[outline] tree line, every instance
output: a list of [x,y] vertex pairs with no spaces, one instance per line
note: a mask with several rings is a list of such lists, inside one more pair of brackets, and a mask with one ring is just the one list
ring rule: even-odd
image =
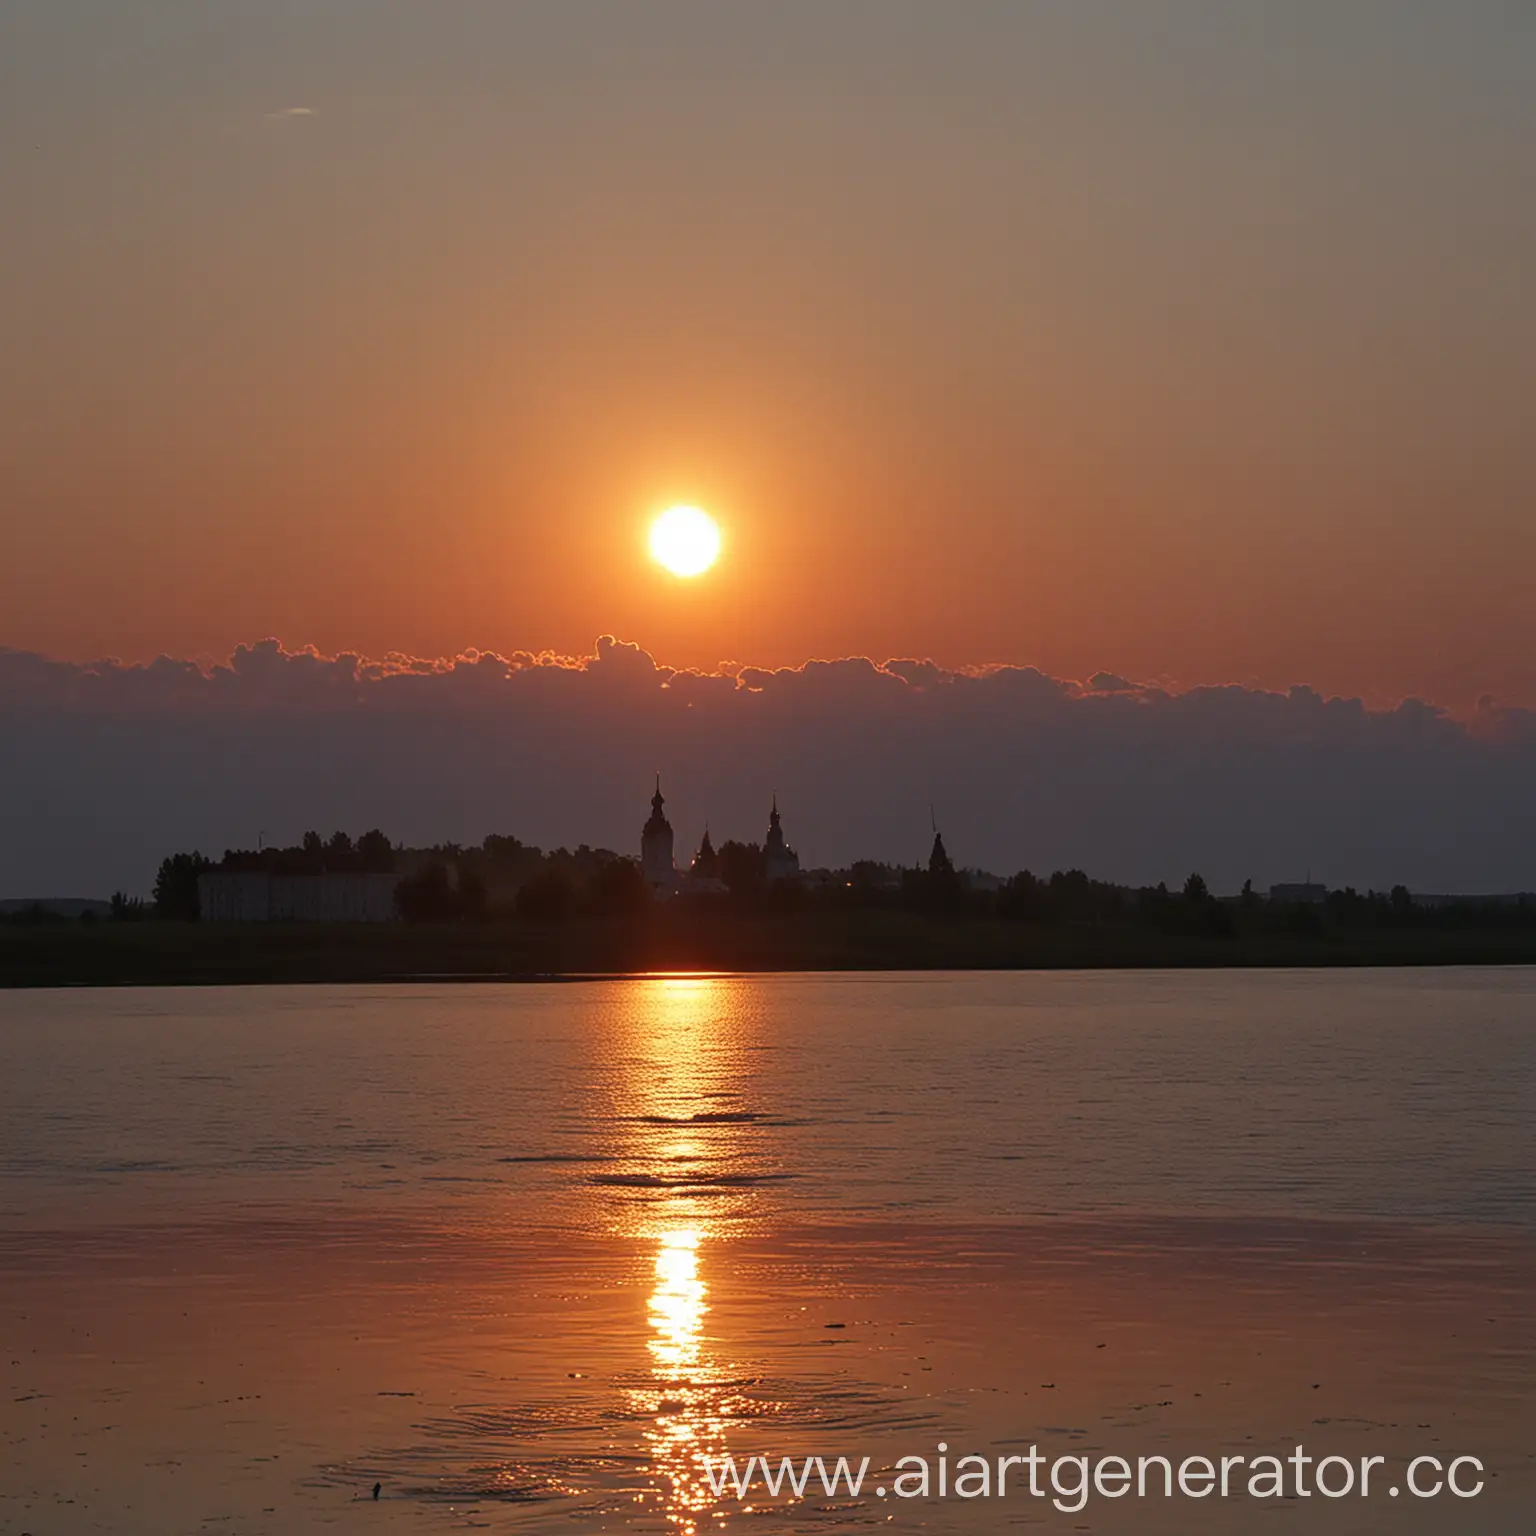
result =
[[[1040,876],[1024,869],[1005,881],[980,881],[954,868],[938,842],[926,868],[864,861],[794,881],[769,883],[762,845],[728,840],[717,849],[714,871],[725,892],[675,897],[681,908],[712,907],[748,914],[880,909],[918,911],[954,919],[991,920],[1083,929],[1134,929],[1217,938],[1270,934],[1309,936],[1387,931],[1536,930],[1536,899],[1465,899],[1432,904],[1416,901],[1403,885],[1386,892],[1339,890],[1316,902],[1275,900],[1255,892],[1250,881],[1236,898],[1217,898],[1198,872],[1179,885],[1131,887],[1093,879],[1078,869]],[[476,922],[509,918],[548,925],[587,918],[635,919],[654,902],[636,861],[602,848],[543,850],[509,835],[489,835],[478,847],[446,843],[423,849],[397,847],[377,828],[358,836],[309,832],[295,846],[229,850],[217,862],[197,852],[171,854],[161,863],[149,905],[116,894],[111,919],[197,920],[199,875],[215,870],[301,875],[331,872],[397,874],[395,901],[400,918],[413,923]]]

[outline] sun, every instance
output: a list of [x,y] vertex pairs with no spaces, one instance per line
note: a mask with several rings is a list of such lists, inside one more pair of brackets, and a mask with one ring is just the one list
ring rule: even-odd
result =
[[680,505],[673,507],[661,514],[651,526],[649,541],[650,554],[660,565],[677,577],[691,578],[702,574],[717,562],[721,546],[721,535],[717,523],[698,507]]

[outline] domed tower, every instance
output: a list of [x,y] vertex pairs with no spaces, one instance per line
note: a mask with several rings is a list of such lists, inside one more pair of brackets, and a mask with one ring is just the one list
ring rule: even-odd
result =
[[641,865],[644,878],[654,894],[663,895],[670,894],[676,886],[673,831],[663,812],[664,798],[660,790],[658,772],[655,793],[652,800],[652,814],[643,828],[641,847]]
[[770,885],[778,881],[798,879],[800,872],[798,855],[788,845],[783,831],[775,794],[773,799],[768,832],[763,848],[764,871],[767,881]]

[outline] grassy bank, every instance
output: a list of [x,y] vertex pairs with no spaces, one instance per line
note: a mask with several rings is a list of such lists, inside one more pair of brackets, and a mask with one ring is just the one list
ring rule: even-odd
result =
[[1402,932],[1218,937],[1083,927],[1051,927],[994,919],[869,910],[770,915],[659,912],[628,921],[587,918],[556,925],[508,922],[371,926],[212,925],[145,922],[0,925],[0,987],[55,986],[376,983],[442,978],[464,980],[691,970],[784,971],[1536,964],[1536,935],[1528,932]]

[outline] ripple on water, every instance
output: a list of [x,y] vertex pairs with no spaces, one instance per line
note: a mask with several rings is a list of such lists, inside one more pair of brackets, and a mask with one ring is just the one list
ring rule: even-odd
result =
[[797,1176],[786,1172],[764,1173],[708,1173],[695,1171],[675,1174],[637,1173],[596,1174],[589,1176],[588,1182],[598,1186],[645,1190],[688,1191],[715,1189],[728,1190],[785,1182]]
[[479,1501],[525,1504],[632,1494],[654,1488],[652,1460],[645,1454],[616,1454],[612,1444],[627,1429],[642,1433],[689,1404],[705,1401],[717,1434],[726,1437],[736,1430],[781,1432],[786,1439],[812,1431],[828,1434],[913,1432],[937,1427],[938,1415],[894,1390],[872,1383],[729,1374],[688,1383],[664,1383],[642,1373],[620,1373],[601,1390],[566,1400],[467,1406],[414,1424],[410,1444],[374,1448],[356,1457],[319,1467],[315,1480],[324,1485],[366,1490],[376,1481],[387,1483],[394,1496],[429,1501]]

